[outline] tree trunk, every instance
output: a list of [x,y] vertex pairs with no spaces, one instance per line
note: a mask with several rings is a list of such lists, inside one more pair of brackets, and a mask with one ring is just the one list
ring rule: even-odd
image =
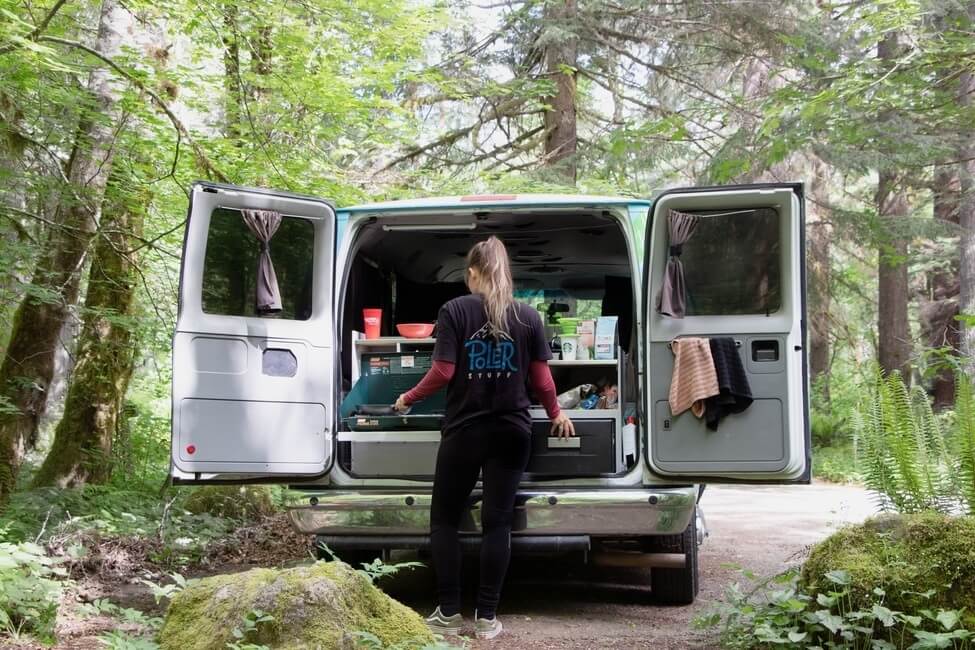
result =
[[896,223],[908,214],[908,202],[897,175],[890,171],[882,171],[879,175],[876,202],[878,213],[885,226],[885,243],[881,245],[878,261],[878,360],[881,367],[887,374],[898,370],[908,384],[911,379],[910,357],[912,349],[908,316],[908,269],[907,265],[908,241],[898,232],[902,224]]
[[[960,231],[959,252],[959,268],[960,290],[959,311],[966,316],[975,316],[975,159],[975,129],[970,129],[963,137],[963,141],[959,151],[960,167],[959,172],[960,186],[959,219]],[[975,370],[975,324],[965,323],[962,329],[961,340],[964,367],[971,375]],[[971,109],[975,92],[975,76],[969,68],[959,76],[959,103],[962,107]],[[966,24],[969,32],[975,21],[975,1],[968,5]]]
[[[555,96],[544,98],[549,106],[545,113],[544,123],[545,131],[544,166],[552,169],[563,183],[574,185],[577,177],[577,161],[576,157],[577,139],[576,90],[577,38],[553,38],[545,46],[545,70],[556,86]],[[572,28],[571,22],[576,14],[576,0],[563,0],[561,7],[551,4],[546,7],[546,22],[561,29]]]
[[[904,181],[893,169],[882,169],[879,173],[878,185],[875,198],[878,215],[885,230],[878,260],[878,360],[881,367],[887,374],[897,370],[902,374],[904,381],[909,383],[911,379],[910,357],[912,349],[908,316],[908,302],[909,294],[907,261],[908,241],[902,234],[902,220],[908,213],[908,201],[902,185]],[[899,34],[893,31],[888,33],[878,45],[878,57],[889,65],[893,65],[899,51]]]
[[103,211],[102,228],[94,249],[85,303],[84,322],[79,342],[75,368],[69,385],[63,416],[57,426],[52,447],[34,479],[34,486],[72,487],[86,483],[103,483],[111,476],[112,447],[123,401],[132,371],[135,356],[132,338],[135,325],[133,310],[135,290],[138,277],[134,256],[128,253],[142,234],[144,206],[149,204],[151,197],[125,195],[129,183],[113,181],[108,189]]
[[[960,339],[960,329],[957,319],[958,309],[959,280],[957,259],[951,259],[947,268],[941,268],[929,273],[926,297],[920,306],[919,317],[923,342],[929,348],[946,350],[951,356],[957,356]],[[936,220],[957,226],[959,218],[959,178],[953,166],[944,166],[937,169],[934,179],[933,192],[933,213]],[[930,389],[933,399],[933,405],[936,410],[948,409],[954,404],[955,376],[950,364],[942,363],[932,378]]]
[[223,6],[223,37],[224,91],[225,95],[224,102],[225,112],[224,119],[226,136],[240,144],[239,140],[241,136],[240,124],[242,113],[241,99],[242,95],[240,71],[238,13],[237,2],[225,2]]
[[832,226],[826,218],[828,200],[825,178],[827,167],[820,159],[814,159],[808,193],[812,200],[807,227],[807,256],[809,339],[809,358],[811,381],[820,381],[822,399],[828,403],[830,397],[829,392],[830,347],[832,280],[830,261]]
[[19,251],[23,240],[29,239],[29,233],[20,220],[27,207],[26,195],[27,187],[24,161],[26,142],[17,129],[22,117],[18,108],[4,94],[0,92],[0,208],[3,212],[0,222],[0,256],[5,266],[0,272],[0,347],[7,344],[7,327],[21,297],[20,284],[17,274],[22,256]]
[[[91,106],[79,125],[75,150],[69,162],[68,179],[79,200],[67,191],[58,206],[58,226],[50,231],[46,247],[35,268],[32,280],[33,290],[19,306],[14,318],[9,344],[0,367],[0,395],[5,403],[0,418],[0,504],[5,503],[14,488],[25,451],[36,442],[37,422],[45,406],[48,386],[52,378],[55,347],[70,306],[77,300],[80,278],[86,250],[97,227],[105,186],[112,161],[114,120],[104,118],[114,116],[118,88],[107,68],[98,66],[89,74],[88,87],[91,97]],[[99,21],[96,49],[109,57],[119,54],[128,15],[117,0],[103,0]]]

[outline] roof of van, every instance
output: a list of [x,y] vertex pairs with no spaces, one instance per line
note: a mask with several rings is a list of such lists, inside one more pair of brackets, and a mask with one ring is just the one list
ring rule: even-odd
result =
[[480,195],[435,197],[378,202],[344,207],[339,210],[356,212],[369,211],[435,209],[469,208],[476,207],[533,206],[566,206],[571,205],[580,206],[627,205],[633,204],[650,206],[650,200],[617,196],[600,196],[561,194],[486,194]]

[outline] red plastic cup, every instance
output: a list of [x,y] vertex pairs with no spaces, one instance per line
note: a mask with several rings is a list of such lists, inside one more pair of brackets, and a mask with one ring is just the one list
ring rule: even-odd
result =
[[372,308],[363,309],[364,331],[365,339],[375,339],[380,337],[382,316],[382,309]]

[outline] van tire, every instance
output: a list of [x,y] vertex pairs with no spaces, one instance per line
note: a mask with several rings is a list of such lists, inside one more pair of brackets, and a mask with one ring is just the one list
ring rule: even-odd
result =
[[662,536],[653,540],[657,550],[667,552],[683,552],[685,556],[685,567],[680,569],[666,568],[651,568],[651,595],[654,602],[661,605],[688,605],[693,603],[699,591],[699,575],[696,508],[692,513],[690,523],[681,535]]

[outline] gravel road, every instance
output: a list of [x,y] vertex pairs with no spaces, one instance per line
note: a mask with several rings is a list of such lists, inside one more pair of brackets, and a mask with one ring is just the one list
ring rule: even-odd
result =
[[[816,483],[810,486],[766,487],[710,486],[701,501],[709,533],[700,553],[701,585],[698,601],[688,607],[662,607],[649,604],[648,571],[633,569],[605,569],[584,567],[580,562],[525,559],[512,563],[500,610],[506,633],[493,641],[472,643],[473,648],[563,649],[604,648],[654,648],[660,650],[715,647],[712,639],[690,626],[692,618],[721,596],[726,586],[739,577],[734,570],[723,566],[731,562],[761,575],[769,575],[797,563],[806,548],[846,523],[861,521],[875,511],[868,493],[860,487]],[[392,595],[425,614],[434,607],[431,573],[425,570],[400,576],[385,588]],[[465,606],[472,609],[476,567],[465,573],[468,589]]]

